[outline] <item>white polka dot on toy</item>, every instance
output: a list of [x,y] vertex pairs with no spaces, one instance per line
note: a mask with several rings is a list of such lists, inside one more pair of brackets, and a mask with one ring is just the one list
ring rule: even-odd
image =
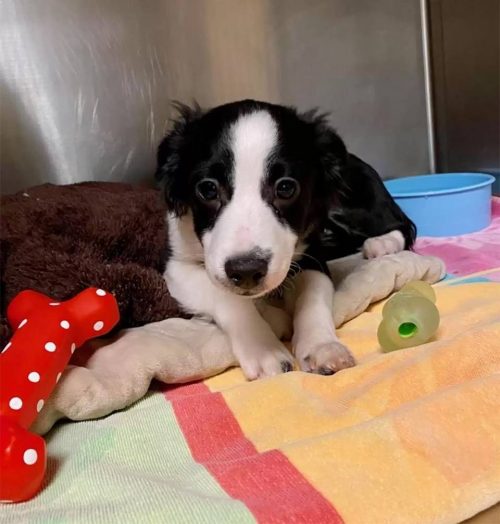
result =
[[76,345],[77,344],[73,343],[71,345],[71,353],[73,354],[76,349]]
[[37,404],[36,408],[38,413],[41,411],[44,405],[44,401],[45,400],[41,399],[37,402]]
[[70,325],[70,324],[67,320],[63,320],[60,322],[60,326],[64,329],[69,329]]
[[56,378],[56,383],[58,383],[62,375],[62,373],[58,373],[57,377]]
[[22,408],[23,404],[22,399],[18,397],[14,397],[10,399],[9,403],[9,407],[14,410],[18,410]]
[[99,331],[103,329],[104,323],[101,321],[99,321],[94,324],[93,328],[95,331]]
[[26,465],[32,465],[36,463],[38,458],[38,455],[35,449],[28,449],[24,452],[23,456],[23,460]]
[[12,342],[8,342],[3,349],[2,352],[3,353],[9,349],[12,344],[10,343]]
[[28,374],[28,380],[31,382],[36,383],[40,381],[40,374],[37,372],[33,371]]
[[56,349],[56,344],[53,342],[47,342],[44,347],[46,351],[50,352],[54,352]]
[[104,290],[100,289],[99,288],[96,292],[97,295],[100,296],[105,296],[106,294],[106,292]]
[[22,320],[18,326],[18,329],[23,327],[23,326],[27,324],[28,320],[26,318]]
[[60,302],[52,302],[48,304],[51,306],[56,306],[60,305]]

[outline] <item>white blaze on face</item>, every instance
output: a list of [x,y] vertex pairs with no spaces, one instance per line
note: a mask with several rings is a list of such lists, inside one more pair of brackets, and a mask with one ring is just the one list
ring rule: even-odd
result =
[[262,195],[262,185],[265,178],[268,158],[277,144],[278,134],[276,123],[266,111],[259,111],[241,117],[231,126],[229,134],[229,143],[233,156],[233,196],[218,218],[213,229],[205,234],[202,239],[205,252],[205,263],[209,276],[216,281],[226,281],[224,264],[229,259],[257,249],[271,253],[268,272],[263,284],[263,291],[268,291],[279,285],[286,276],[292,259],[297,237],[290,228],[279,222],[269,204],[264,201]]

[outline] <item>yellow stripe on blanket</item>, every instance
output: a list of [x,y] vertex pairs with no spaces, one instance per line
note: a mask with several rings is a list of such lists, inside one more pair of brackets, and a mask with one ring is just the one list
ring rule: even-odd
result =
[[205,381],[212,391],[221,391],[245,434],[260,452],[275,448],[282,450],[304,477],[332,503],[347,523],[416,522],[458,522],[500,501],[500,283],[479,283],[436,288],[442,324],[435,340],[426,345],[381,355],[376,336],[376,329],[381,319],[382,303],[340,328],[339,336],[353,351],[359,362],[358,367],[327,377],[296,372],[250,383],[245,383],[239,369]]

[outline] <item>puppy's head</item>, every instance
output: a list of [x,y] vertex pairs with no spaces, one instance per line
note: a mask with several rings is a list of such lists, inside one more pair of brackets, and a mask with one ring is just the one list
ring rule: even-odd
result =
[[198,108],[179,107],[180,116],[175,122],[172,130],[159,146],[157,178],[163,182],[169,211],[181,220],[190,221],[203,250],[205,267],[212,281],[239,294],[255,297],[266,293],[280,285],[287,276],[293,258],[300,255],[309,238],[321,224],[326,214],[329,202],[341,184],[340,172],[346,158],[346,150],[341,138],[325,123],[325,118],[314,113],[300,114],[291,108],[248,100],[220,106],[206,112]]

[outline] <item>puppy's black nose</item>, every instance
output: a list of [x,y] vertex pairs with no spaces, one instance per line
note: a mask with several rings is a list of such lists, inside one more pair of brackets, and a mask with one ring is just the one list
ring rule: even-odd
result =
[[225,271],[228,279],[240,288],[249,290],[260,284],[266,275],[268,270],[269,258],[260,256],[253,254],[248,254],[228,259],[225,263]]

